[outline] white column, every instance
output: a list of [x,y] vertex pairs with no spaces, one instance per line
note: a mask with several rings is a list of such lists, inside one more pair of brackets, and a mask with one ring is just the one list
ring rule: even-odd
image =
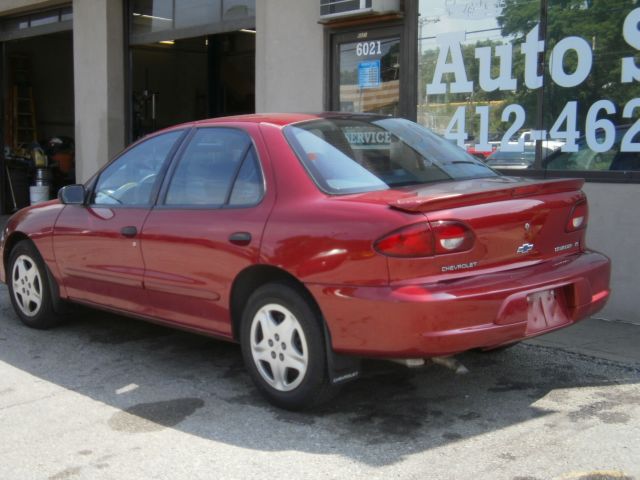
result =
[[75,102],[76,181],[85,182],[89,177],[123,148],[125,143],[125,98],[123,8],[122,0],[73,0],[73,18]]
[[293,111],[323,111],[324,64],[323,55],[324,44],[323,27],[318,22],[320,11],[320,2],[307,0],[303,1],[283,0],[257,0],[256,5],[256,112]]

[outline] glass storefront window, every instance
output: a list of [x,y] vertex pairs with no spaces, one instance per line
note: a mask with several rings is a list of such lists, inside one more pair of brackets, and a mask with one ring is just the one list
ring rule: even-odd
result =
[[131,30],[134,35],[173,29],[173,0],[132,0],[132,17]]
[[[498,151],[502,164],[519,169],[547,169],[551,174],[565,170],[605,172],[640,171],[640,55],[640,10],[633,1],[624,0],[495,0],[419,0],[418,121],[477,156],[491,162],[491,155]],[[547,23],[539,21],[543,13]]]
[[339,80],[339,109],[346,112],[375,113],[398,115],[400,91],[400,37],[390,37],[343,43],[339,44],[339,67],[340,71]]
[[72,15],[72,7],[69,7],[61,9],[60,20],[63,21],[67,21],[72,20],[73,16]]
[[[131,14],[131,30],[130,41],[132,45],[168,40],[172,40],[228,31],[243,28],[255,28],[255,0],[130,0]],[[222,25],[227,21],[234,26],[228,30]]]
[[640,126],[637,119],[640,112],[640,83],[635,78],[640,72],[636,65],[637,50],[633,45],[640,48],[640,9],[632,9],[635,3],[627,0],[615,0],[584,2],[561,0],[549,0],[546,40],[546,62],[549,67],[545,73],[543,113],[545,130],[563,142],[560,151],[542,161],[542,166],[552,171],[574,170],[599,172],[640,171]]
[[[501,151],[501,161],[510,155],[520,159],[525,148],[535,142],[530,133],[535,129],[536,115],[536,95],[523,83],[524,69],[536,67],[535,57],[528,63],[518,56],[526,36],[507,31],[503,28],[502,1],[482,2],[473,1],[424,0],[420,1],[418,89],[418,121],[478,157],[488,159],[494,151]],[[535,25],[539,18],[539,1],[527,0],[519,15],[520,21]]]
[[[0,40],[10,40],[12,35],[26,31],[32,28],[36,29],[42,27],[54,25],[58,25],[61,30],[67,30],[71,27],[63,24],[73,19],[72,11],[72,7],[64,7],[62,8],[52,9],[28,14],[15,17],[10,17],[0,20]],[[20,36],[24,38],[23,32]]]
[[22,17],[12,18],[6,20],[2,23],[1,30],[4,32],[8,32],[20,30],[28,29],[30,25],[29,18],[27,15]]
[[255,0],[223,0],[223,17],[225,20],[229,20],[248,17],[255,17]]
[[204,23],[213,23],[221,21],[220,8],[220,2],[208,0],[175,0],[175,28],[181,28],[201,25]]
[[31,27],[35,27],[60,22],[60,15],[59,11],[52,11],[54,12],[48,11],[50,12],[44,12],[31,15]]

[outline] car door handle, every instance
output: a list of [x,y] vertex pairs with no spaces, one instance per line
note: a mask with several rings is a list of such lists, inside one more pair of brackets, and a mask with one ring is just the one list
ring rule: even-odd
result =
[[250,233],[246,232],[235,232],[229,236],[229,242],[236,245],[242,246],[246,246],[250,244],[252,237]]
[[131,238],[136,236],[138,232],[136,227],[134,226],[126,226],[121,229],[121,233],[124,237]]

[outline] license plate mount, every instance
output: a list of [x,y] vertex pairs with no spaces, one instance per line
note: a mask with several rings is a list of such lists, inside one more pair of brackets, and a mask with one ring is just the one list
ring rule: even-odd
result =
[[527,335],[534,334],[559,327],[569,322],[566,310],[566,304],[564,296],[564,289],[560,288],[532,292],[527,295],[527,301],[528,305],[527,312]]

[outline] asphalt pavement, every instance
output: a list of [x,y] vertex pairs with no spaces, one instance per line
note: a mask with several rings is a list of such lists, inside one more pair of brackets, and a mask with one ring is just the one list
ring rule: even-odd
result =
[[[498,353],[469,352],[458,358],[470,371],[462,376],[435,364],[413,370],[385,362],[367,361],[363,378],[348,384],[332,403],[310,412],[292,413],[272,407],[261,398],[245,372],[238,346],[101,312],[85,311],[54,330],[38,331],[23,327],[11,308],[5,286],[1,286],[0,297],[0,480],[61,479],[326,479],[445,479],[574,480],[640,479],[640,363],[637,356],[613,359],[596,349],[586,353],[556,339],[527,342]],[[626,336],[639,338],[640,327],[632,325]],[[599,336],[614,335],[616,324]]]
[[311,412],[293,413],[273,408],[261,398],[245,372],[238,346],[98,311],[84,310],[56,329],[40,332],[22,326],[11,307],[5,285],[0,288],[0,480],[131,479],[379,479],[640,480],[640,325],[589,319],[569,328],[493,353],[470,352],[457,357],[470,371],[462,376],[434,363],[412,370],[387,362],[367,361],[363,378],[346,385],[336,400]]

